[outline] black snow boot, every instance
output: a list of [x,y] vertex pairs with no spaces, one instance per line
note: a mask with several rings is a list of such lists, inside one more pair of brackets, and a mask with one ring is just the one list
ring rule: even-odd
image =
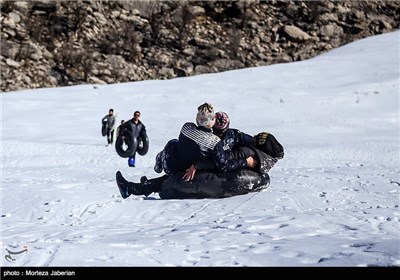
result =
[[142,184],[130,182],[125,179],[122,175],[120,171],[119,170],[116,174],[116,179],[117,185],[121,194],[121,195],[124,199],[130,196],[131,194],[136,195],[142,195],[142,193],[140,191],[140,185]]
[[149,179],[148,180],[146,176],[142,176],[140,180],[140,188],[143,195],[147,196],[151,194],[153,192],[157,192],[157,193],[161,191],[161,186],[164,181],[169,177],[168,175],[164,175],[162,176],[157,178]]

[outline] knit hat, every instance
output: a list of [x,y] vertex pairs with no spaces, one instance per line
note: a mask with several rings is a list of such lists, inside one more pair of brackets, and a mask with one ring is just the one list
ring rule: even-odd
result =
[[224,112],[217,112],[215,115],[215,123],[213,127],[213,131],[218,134],[222,134],[229,128],[230,120],[228,115]]
[[204,103],[198,107],[198,112],[196,117],[196,121],[198,126],[202,126],[208,128],[212,128],[215,122],[215,117],[213,107],[212,105],[208,103]]

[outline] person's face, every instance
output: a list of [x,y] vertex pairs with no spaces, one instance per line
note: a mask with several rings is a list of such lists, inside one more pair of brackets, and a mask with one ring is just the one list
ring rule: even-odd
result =
[[109,115],[112,116],[113,115],[113,111],[109,111]]
[[140,114],[139,113],[135,113],[134,115],[134,119],[137,120],[139,120],[140,116]]

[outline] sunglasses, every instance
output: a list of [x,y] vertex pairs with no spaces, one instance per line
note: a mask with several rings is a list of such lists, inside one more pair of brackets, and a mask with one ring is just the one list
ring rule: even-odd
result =
[[136,117],[140,117],[140,115],[138,114],[133,115]]

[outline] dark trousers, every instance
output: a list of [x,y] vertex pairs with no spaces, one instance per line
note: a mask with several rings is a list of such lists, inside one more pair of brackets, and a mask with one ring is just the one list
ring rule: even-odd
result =
[[114,130],[108,129],[107,130],[107,138],[108,144],[112,144],[114,139],[113,140],[114,136]]
[[163,182],[171,176],[168,175],[163,175],[163,176],[151,179],[148,179],[141,183],[143,193],[149,193],[154,192],[158,193],[161,191],[161,187]]

